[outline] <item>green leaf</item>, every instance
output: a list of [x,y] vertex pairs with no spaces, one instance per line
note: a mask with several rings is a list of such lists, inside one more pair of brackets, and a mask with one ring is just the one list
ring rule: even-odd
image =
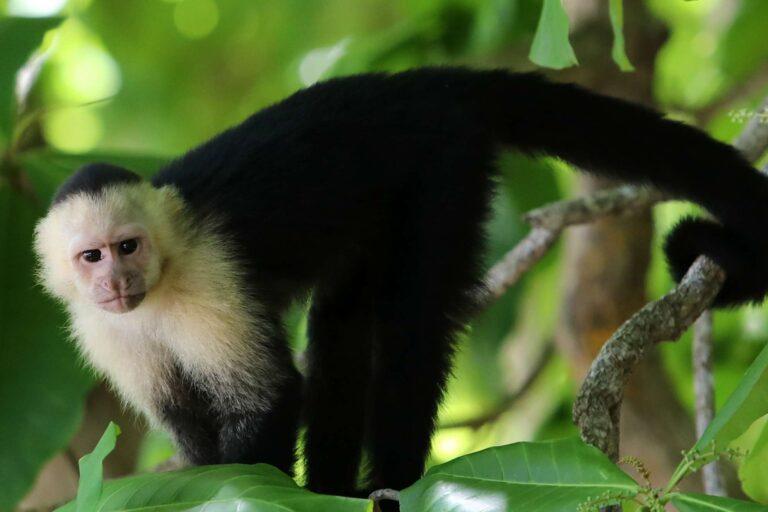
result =
[[612,51],[612,57],[622,71],[627,72],[634,71],[634,68],[625,52],[625,43],[623,31],[623,0],[610,0],[609,8],[610,18],[614,36]]
[[689,493],[681,494],[672,494],[671,503],[675,506],[679,512],[766,512],[766,506],[728,498]]
[[768,413],[768,368],[768,345],[766,345],[749,368],[736,389],[730,396],[720,412],[716,416],[692,449],[702,451],[708,449],[714,441],[716,450],[725,449],[732,441],[746,430],[754,421]]
[[165,160],[161,158],[113,154],[68,155],[46,150],[26,153],[21,158],[21,183],[28,183],[33,190],[23,192],[7,182],[0,182],[0,248],[15,248],[0,251],[0,412],[0,438],[4,440],[0,447],[0,510],[11,509],[31,486],[43,464],[66,446],[81,421],[83,401],[94,380],[80,362],[72,343],[66,339],[66,319],[61,308],[43,294],[34,279],[34,256],[32,252],[32,235],[36,221],[44,214],[50,198],[58,186],[77,167],[90,161],[103,161],[130,167],[140,172],[147,172],[160,166]]
[[115,448],[117,438],[120,433],[120,429],[115,423],[110,422],[98,443],[92,452],[80,458],[79,463],[80,478],[76,502],[77,512],[90,512],[94,510],[102,494],[103,478],[103,461]]
[[569,42],[569,21],[560,0],[544,0],[540,18],[529,55],[530,60],[541,66],[557,69],[562,69],[579,63]]
[[66,321],[60,307],[42,294],[34,279],[34,256],[32,250],[32,235],[35,223],[45,210],[41,202],[35,201],[6,182],[0,181],[0,412],[0,510],[10,510],[32,485],[42,465],[65,447],[81,421],[83,400],[92,383],[92,379],[79,362],[72,343],[67,341],[64,328]]
[[[371,512],[373,504],[370,500],[314,494],[297,486],[291,478],[273,467],[264,464],[250,465],[235,465],[202,466],[171,472],[147,474],[109,481],[105,484],[101,499],[91,512],[155,510],[172,511],[184,511],[203,510],[208,511],[289,512],[309,512],[322,511],[345,512]],[[75,502],[57,509],[61,512],[75,512]]]
[[575,510],[579,505],[609,494],[617,499],[635,496],[641,488],[597,449],[586,444],[577,438],[554,441],[516,444],[492,448],[462,457],[430,469],[422,479],[401,492],[401,511],[406,512],[424,512],[450,510],[481,510],[488,512],[515,510],[536,511]]
[[750,448],[749,453],[740,466],[738,472],[744,492],[751,498],[757,501],[768,504],[768,473],[765,469],[765,464],[768,459],[768,422],[764,418],[755,442]]
[[15,114],[15,98],[14,94],[16,74],[30,56],[33,50],[39,46],[45,33],[49,30],[55,28],[63,19],[59,17],[35,18],[4,17],[0,19],[0,139],[10,140]]

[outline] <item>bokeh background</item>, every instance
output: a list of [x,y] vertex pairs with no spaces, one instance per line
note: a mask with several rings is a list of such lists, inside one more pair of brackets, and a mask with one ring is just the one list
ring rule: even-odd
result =
[[[31,233],[53,190],[79,164],[96,159],[123,164],[145,173],[257,110],[323,78],[367,71],[396,71],[424,65],[459,65],[541,71],[556,80],[575,81],[595,90],[653,105],[728,142],[738,134],[768,91],[768,3],[763,0],[629,0],[625,2],[626,49],[636,71],[624,74],[611,59],[612,32],[605,0],[564,0],[579,66],[557,71],[538,67],[528,57],[543,3],[529,0],[0,0],[0,14],[28,17],[62,16],[14,81],[20,110],[0,140],[0,510],[44,510],[73,496],[77,485],[77,458],[90,450],[110,419],[120,424],[124,433],[105,470],[110,477],[153,467],[173,454],[163,434],[147,432],[141,420],[123,412],[110,392],[81,365],[66,338],[64,315],[34,284]],[[515,288],[472,323],[463,340],[434,441],[433,463],[496,444],[575,434],[569,412],[577,385],[600,345],[630,313],[671,286],[659,248],[659,236],[690,206],[667,203],[654,211],[576,229]],[[688,336],[676,344],[665,344],[644,366],[628,390],[624,419],[624,451],[642,457],[655,480],[664,481],[682,450],[693,443],[690,341]],[[498,160],[503,173],[489,231],[488,264],[495,262],[527,232],[520,214],[548,201],[610,185],[600,180],[577,178],[560,162],[503,153]],[[768,337],[766,309],[751,307],[715,315],[717,400],[724,400]],[[0,30],[0,55],[25,54],[24,31]],[[286,320],[299,353],[304,342],[304,307],[298,304]],[[753,498],[768,499],[768,481],[752,475],[749,491]],[[0,81],[13,80],[16,71],[0,62]]]

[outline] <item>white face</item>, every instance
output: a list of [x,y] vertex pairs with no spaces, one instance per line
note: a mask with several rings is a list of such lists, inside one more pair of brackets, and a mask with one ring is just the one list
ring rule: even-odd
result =
[[37,225],[35,236],[35,250],[40,262],[38,273],[40,281],[49,293],[70,305],[87,304],[112,313],[125,313],[136,309],[160,282],[163,262],[171,258],[175,245],[173,220],[183,210],[183,204],[174,189],[164,187],[156,189],[147,183],[112,186],[97,195],[77,194],[54,206]]
[[76,276],[75,282],[80,293],[100,308],[113,313],[126,313],[139,306],[154,283],[153,275],[158,266],[153,245],[146,229],[137,223],[111,226],[106,229],[88,229],[75,235],[69,243],[69,257]]

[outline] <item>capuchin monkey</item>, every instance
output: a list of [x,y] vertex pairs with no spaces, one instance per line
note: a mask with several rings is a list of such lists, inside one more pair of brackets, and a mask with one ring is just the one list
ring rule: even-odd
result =
[[[768,289],[768,181],[727,145],[715,141],[697,129],[666,119],[650,109],[528,74],[445,68],[339,78],[314,85],[256,114],[168,164],[147,181],[128,170],[105,164],[85,165],[60,187],[46,216],[37,226],[35,243],[43,286],[67,306],[73,334],[88,361],[114,385],[126,402],[169,431],[189,464],[268,463],[291,473],[300,418],[307,424],[304,451],[309,489],[324,493],[355,494],[363,451],[370,461],[363,481],[371,488],[405,488],[421,476],[452,359],[455,339],[472,312],[483,272],[480,264],[499,147],[555,156],[605,177],[650,185],[705,207],[714,219],[683,219],[666,239],[665,249],[672,273],[679,279],[698,255],[709,255],[728,275],[715,305],[730,306],[762,300]],[[304,381],[294,366],[280,316],[292,302],[310,297],[308,367]]]

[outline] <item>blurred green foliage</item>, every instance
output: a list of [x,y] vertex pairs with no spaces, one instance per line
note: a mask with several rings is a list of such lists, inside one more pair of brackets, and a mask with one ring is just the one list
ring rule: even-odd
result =
[[[64,16],[59,28],[45,34],[59,19],[0,19],[0,440],[0,511],[11,507],[30,486],[42,464],[65,446],[81,419],[83,399],[93,379],[80,365],[62,327],[66,322],[58,307],[35,289],[30,245],[33,227],[58,183],[76,166],[91,160],[113,161],[147,174],[169,158],[302,87],[329,76],[373,70],[399,70],[415,66],[447,64],[534,67],[526,59],[541,19],[542,0],[313,0],[274,2],[263,0],[153,0],[126,2],[93,0],[0,0],[0,13],[27,16]],[[763,0],[720,1],[647,0],[654,13],[670,27],[670,37],[658,59],[655,77],[658,103],[687,116],[728,95],[753,76],[765,72],[768,49],[764,42],[768,3]],[[556,252],[548,256],[521,284],[474,322],[466,335],[441,419],[447,422],[478,416],[494,408],[525,374],[526,363],[510,368],[503,363],[511,346],[530,345],[534,354],[551,341],[557,317],[560,269]],[[455,428],[440,431],[435,440],[434,462],[504,441],[572,433],[569,411],[573,388],[562,360],[549,363],[521,409],[479,429]],[[505,179],[494,204],[495,216],[489,226],[489,263],[495,261],[527,231],[519,219],[522,212],[568,193],[561,164],[505,154],[499,160]],[[718,400],[726,398],[768,336],[768,324],[763,307],[719,313],[716,321]],[[690,343],[686,341],[664,347],[664,359],[680,396],[691,406]],[[728,141],[743,127],[726,109],[711,120],[711,133]],[[656,243],[649,287],[655,297],[671,285]],[[687,207],[673,204],[658,209],[656,216],[662,234]],[[740,97],[734,108],[752,110],[766,90],[764,86]],[[305,328],[300,308],[287,319],[299,347]],[[752,472],[753,496],[765,496],[768,483]],[[16,81],[16,71],[39,41],[42,45]],[[17,84],[19,108],[15,115],[13,92]],[[157,460],[151,451],[143,454],[144,461]]]

